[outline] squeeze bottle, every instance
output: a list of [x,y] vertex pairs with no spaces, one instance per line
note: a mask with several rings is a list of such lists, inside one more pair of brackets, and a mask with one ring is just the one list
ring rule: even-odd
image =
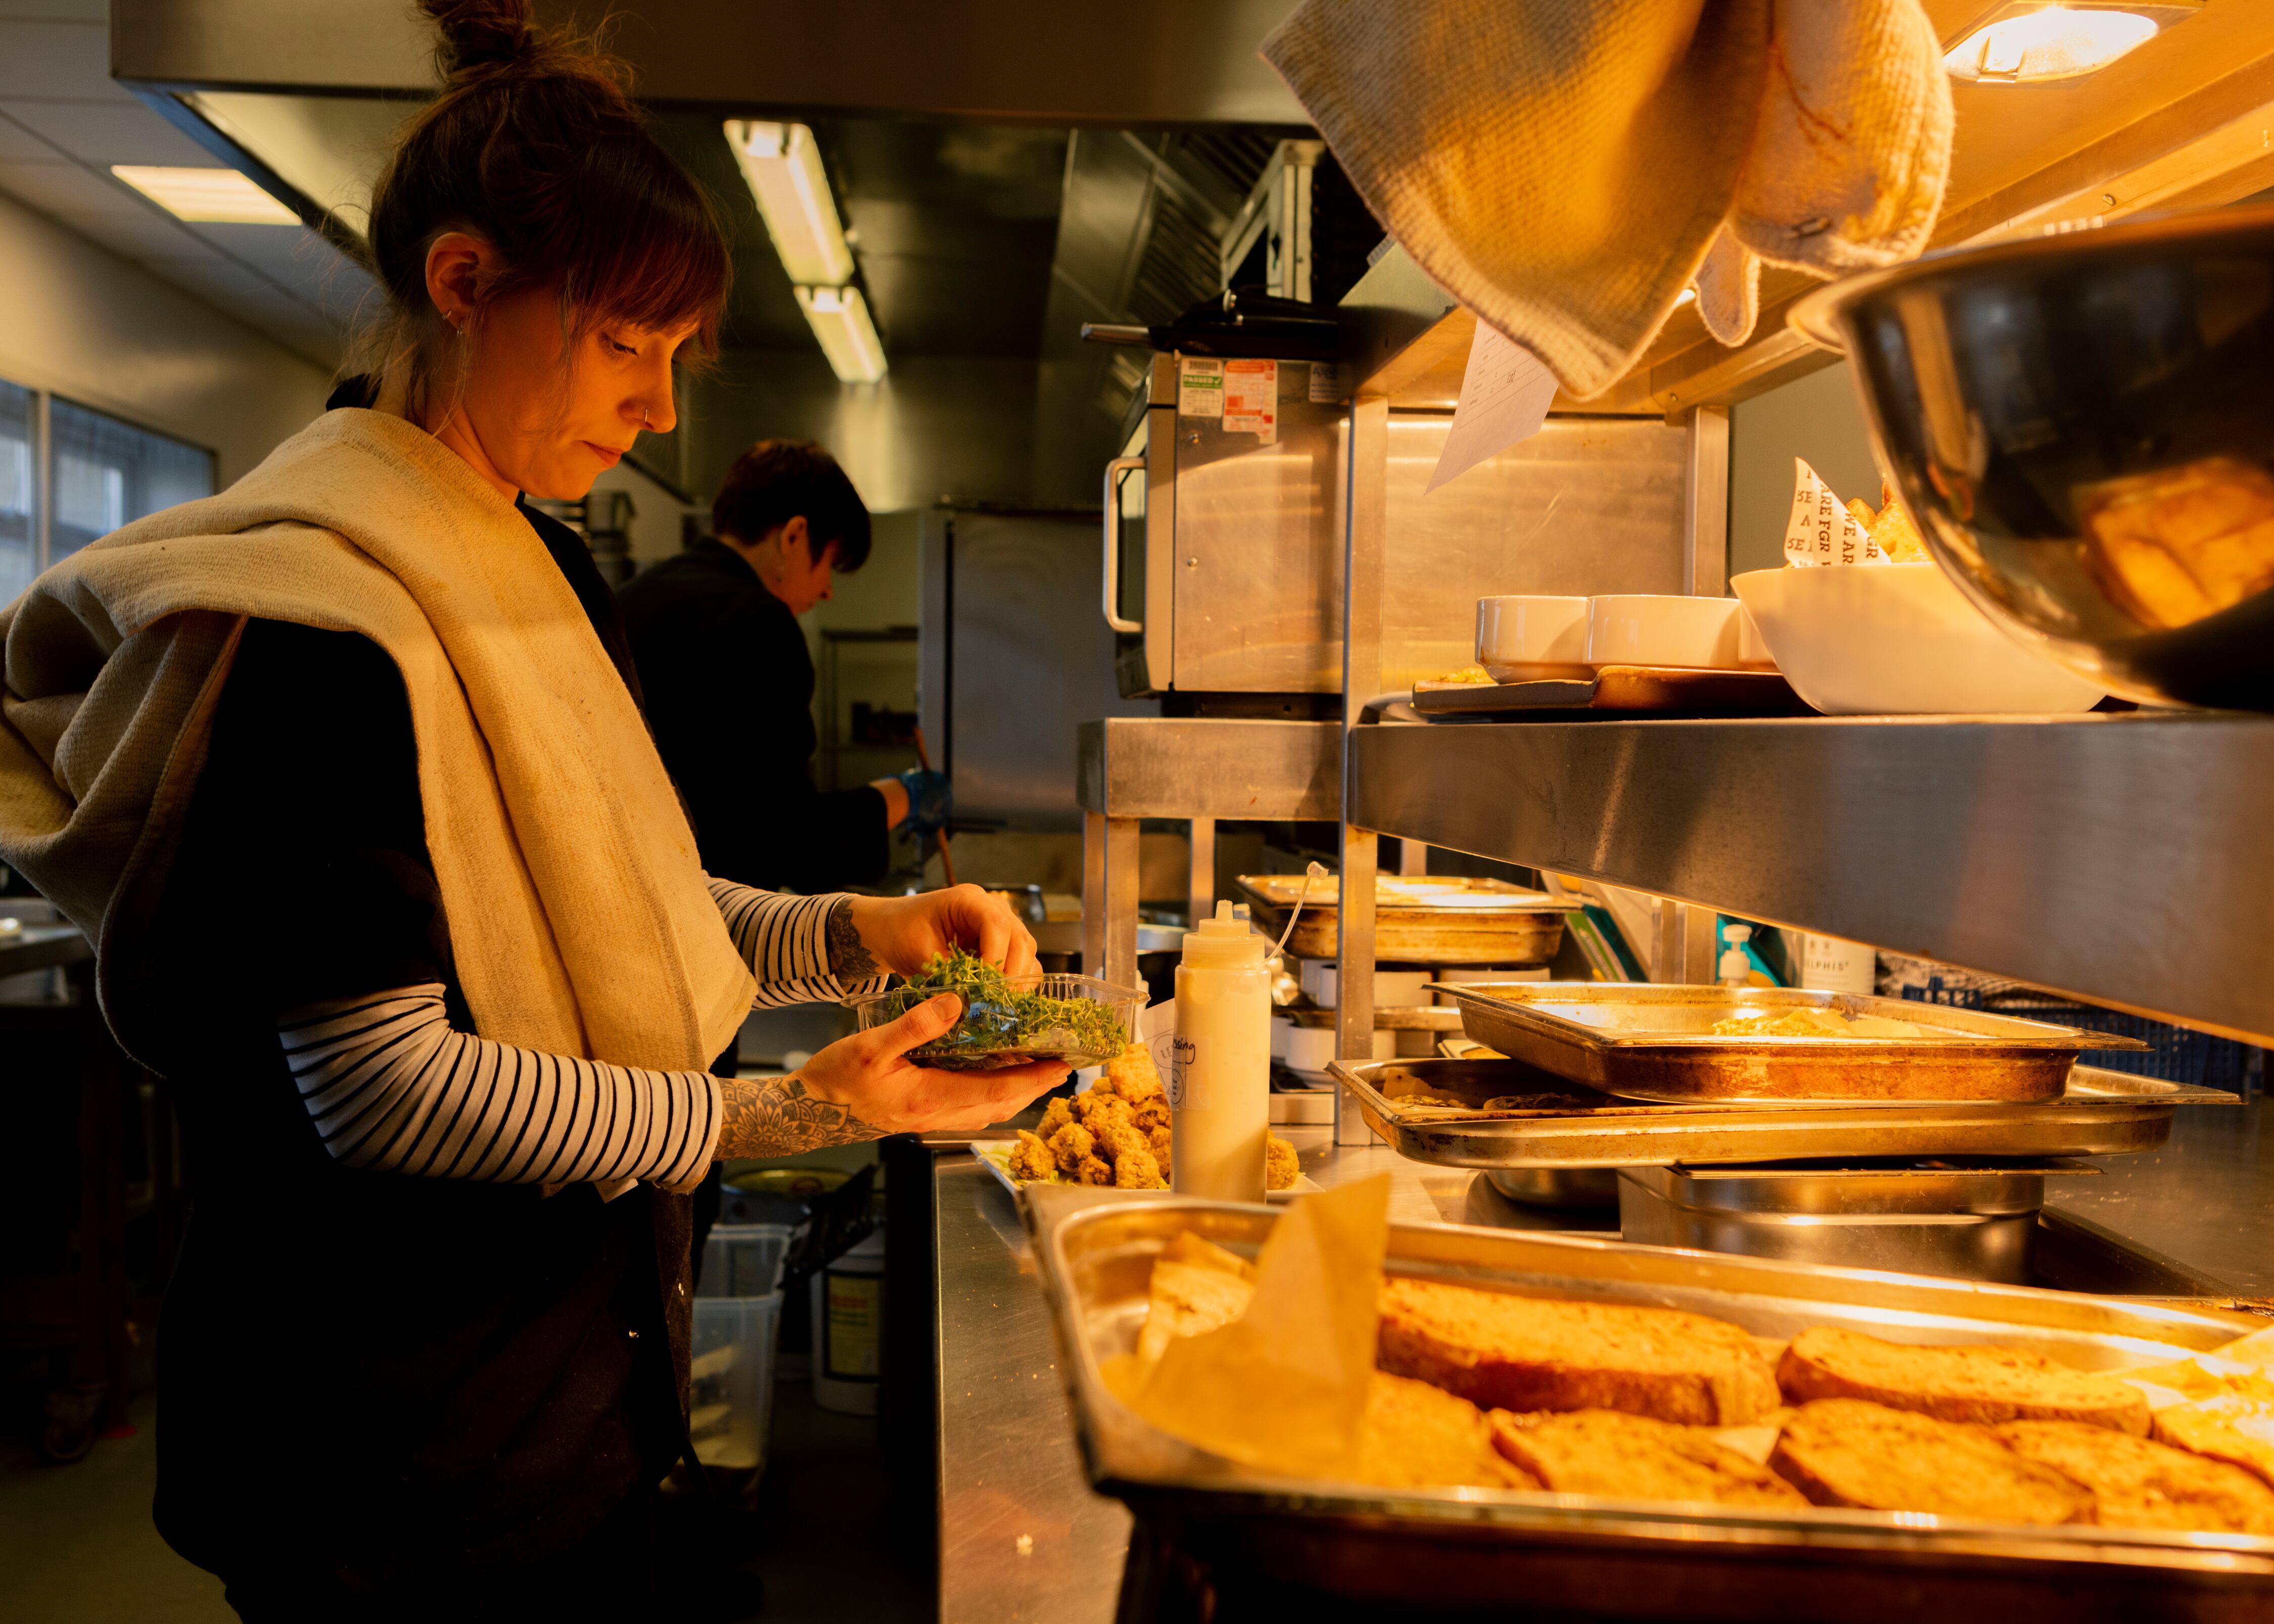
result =
[[1171,1111],[1171,1184],[1175,1192],[1208,1199],[1254,1202],[1264,1199],[1269,1109],[1270,978],[1266,967],[1264,939],[1233,914],[1230,902],[1218,902],[1216,915],[1185,935],[1176,977],[1176,1031],[1166,1084]]

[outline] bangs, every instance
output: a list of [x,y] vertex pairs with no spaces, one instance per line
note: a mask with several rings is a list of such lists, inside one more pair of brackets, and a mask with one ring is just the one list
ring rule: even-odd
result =
[[647,153],[618,154],[612,159],[596,155],[577,189],[589,207],[580,207],[555,267],[563,274],[562,297],[572,329],[580,332],[600,321],[621,322],[654,332],[694,327],[689,346],[702,357],[714,355],[733,270],[725,236],[710,200],[681,169],[644,139],[640,142],[660,163],[639,162]]

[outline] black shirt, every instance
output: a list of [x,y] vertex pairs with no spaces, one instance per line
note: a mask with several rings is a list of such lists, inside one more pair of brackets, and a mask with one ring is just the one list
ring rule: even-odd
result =
[[890,862],[884,797],[870,787],[821,793],[813,784],[810,763],[817,742],[810,709],[816,677],[803,635],[789,608],[766,589],[745,559],[717,539],[704,538],[687,552],[646,568],[622,589],[621,608],[645,692],[647,715],[662,758],[689,806],[704,868],[712,875],[757,887],[811,893],[876,882]]
[[[157,1523],[177,1551],[222,1575],[304,1569],[367,1584],[517,1566],[582,1539],[636,1485],[660,1478],[683,1440],[674,1352],[684,1350],[687,1200],[644,1185],[608,1204],[585,1185],[546,1199],[536,1188],[358,1171],[325,1151],[284,1062],[275,1019],[285,1007],[429,981],[443,982],[455,1025],[472,1029],[452,973],[448,931],[426,848],[410,710],[389,657],[360,635],[252,620],[229,673],[157,922],[154,986],[176,1038],[167,1056],[196,1206],[162,1321]],[[637,687],[609,590],[573,531],[528,513],[636,697]]]

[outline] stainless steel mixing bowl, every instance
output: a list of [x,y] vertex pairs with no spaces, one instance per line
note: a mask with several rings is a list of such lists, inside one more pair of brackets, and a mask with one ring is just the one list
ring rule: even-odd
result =
[[1994,620],[2116,693],[2142,701],[2274,710],[2274,208],[2253,207],[2178,215],[1947,252],[1840,282],[1802,301],[1790,320],[1803,335],[1849,352],[1882,464],[1892,471],[1938,562]]

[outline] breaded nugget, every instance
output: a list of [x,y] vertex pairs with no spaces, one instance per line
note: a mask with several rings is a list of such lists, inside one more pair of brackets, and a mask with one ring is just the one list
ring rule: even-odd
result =
[[1123,1189],[1159,1189],[1167,1186],[1159,1165],[1148,1147],[1140,1139],[1126,1140],[1116,1148],[1113,1184]]
[[1133,1043],[1120,1056],[1108,1062],[1101,1082],[1111,1081],[1118,1095],[1133,1104],[1164,1097],[1165,1092],[1148,1049]]
[[1039,1136],[1025,1130],[1019,1130],[1017,1144],[1008,1160],[1009,1175],[1017,1182],[1054,1181],[1059,1169],[1049,1147]]
[[1094,1091],[1076,1096],[1073,1103],[1073,1120],[1087,1126],[1094,1132],[1102,1132],[1101,1122],[1112,1121],[1126,1126],[1133,1125],[1133,1113],[1128,1102],[1116,1096],[1099,1096]]
[[1156,1159],[1165,1169],[1169,1164],[1172,1141],[1171,1131],[1165,1124],[1148,1132],[1147,1135],[1148,1142]]
[[1084,1159],[1075,1171],[1078,1182],[1087,1185],[1112,1186],[1115,1182],[1115,1169],[1102,1159],[1093,1155]]
[[1084,1160],[1097,1153],[1095,1135],[1079,1123],[1068,1122],[1053,1134],[1048,1141],[1048,1147],[1056,1159],[1056,1167],[1069,1173],[1074,1172]]
[[1037,1131],[1038,1136],[1047,1143],[1059,1129],[1074,1120],[1070,1100],[1063,1095],[1051,1100],[1046,1109]]
[[1169,1130],[1172,1120],[1171,1114],[1164,1098],[1156,1098],[1139,1103],[1133,1109],[1132,1118],[1136,1127],[1148,1134]]
[[1292,1144],[1275,1135],[1267,1135],[1266,1186],[1270,1190],[1292,1189],[1300,1175],[1298,1154]]

